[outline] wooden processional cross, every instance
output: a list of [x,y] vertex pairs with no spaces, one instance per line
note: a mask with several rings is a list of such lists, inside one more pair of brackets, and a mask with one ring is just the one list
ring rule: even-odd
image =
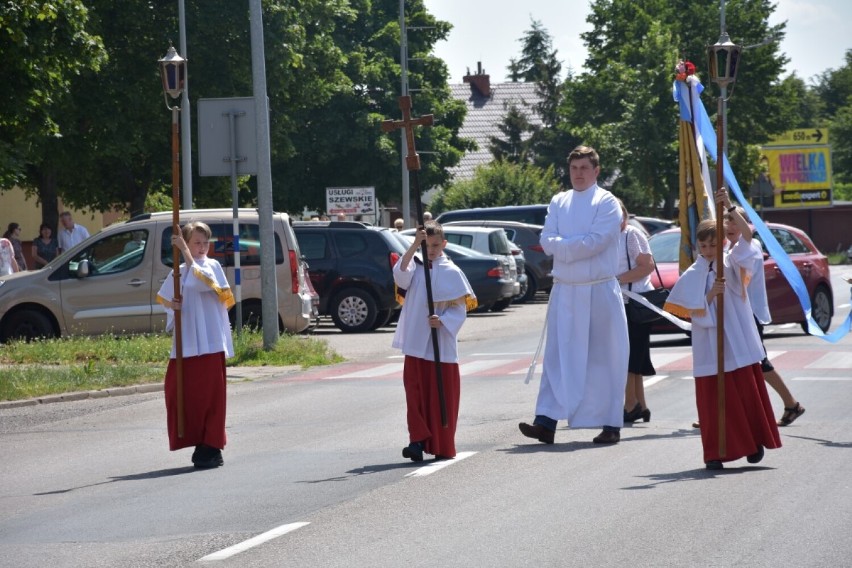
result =
[[[398,101],[403,116],[403,120],[386,120],[382,122],[381,127],[383,132],[389,133],[399,129],[404,129],[407,148],[406,163],[406,168],[412,176],[415,192],[418,227],[423,227],[424,223],[422,200],[418,174],[420,167],[420,158],[415,149],[414,126],[430,126],[434,123],[433,115],[424,115],[419,118],[412,118],[411,113],[412,104],[410,96],[401,96]],[[437,332],[437,328],[431,328],[431,335],[442,426],[448,428],[448,422],[446,404],[444,392]],[[427,243],[423,240],[421,249],[422,253],[429,317],[435,314],[430,270],[430,264],[428,260]]]

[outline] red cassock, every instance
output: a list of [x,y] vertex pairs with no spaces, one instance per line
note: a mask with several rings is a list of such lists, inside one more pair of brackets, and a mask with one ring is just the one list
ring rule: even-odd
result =
[[226,409],[226,390],[225,353],[219,352],[199,356],[183,358],[183,379],[185,420],[183,437],[179,438],[177,432],[177,392],[175,359],[169,360],[164,386],[167,415],[167,423],[170,451],[202,444],[219,449],[224,448],[226,443],[225,423]]
[[732,461],[745,457],[758,451],[758,444],[768,449],[780,448],[782,443],[759,362],[752,365],[725,372],[725,418],[726,456],[719,456],[719,429],[717,391],[717,376],[695,377],[696,398],[705,463],[714,460],[725,462]]
[[445,429],[442,424],[434,362],[411,356],[405,356],[403,376],[407,406],[407,419],[410,441],[416,442],[425,440],[425,453],[450,458],[457,456],[454,441],[459,410],[460,392],[460,376],[458,363],[441,363],[443,385],[448,425]]

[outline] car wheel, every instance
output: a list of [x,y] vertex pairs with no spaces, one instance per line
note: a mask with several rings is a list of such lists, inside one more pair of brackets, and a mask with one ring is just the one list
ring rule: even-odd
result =
[[[262,307],[259,303],[253,302],[242,302],[241,313],[242,311],[242,328],[253,331],[262,329]],[[229,318],[232,329],[236,329],[236,313],[237,315],[236,305],[229,310]]]
[[527,277],[527,286],[526,290],[521,299],[518,303],[524,303],[529,302],[533,300],[537,292],[537,283],[534,276],[530,271],[526,271]]
[[352,333],[371,331],[376,320],[378,313],[376,303],[370,294],[366,291],[354,288],[350,288],[340,292],[333,299],[330,312],[335,325],[343,332]]
[[[823,332],[827,332],[831,324],[832,302],[831,292],[824,286],[818,286],[811,301],[812,309],[812,317]],[[807,334],[807,322],[802,322],[802,328]]]
[[517,295],[512,298],[513,303],[521,304],[526,302],[526,295],[529,289],[528,278],[525,282],[521,283],[520,291]]
[[496,312],[500,312],[506,309],[512,302],[512,298],[505,298],[494,303],[491,307],[491,311]]
[[40,338],[50,338],[57,337],[58,334],[49,317],[39,311],[26,309],[15,312],[10,315],[7,323],[4,327],[2,335],[3,342],[14,340],[19,340],[30,341]]
[[373,325],[372,329],[377,329],[388,325],[393,317],[394,313],[394,309],[387,309],[378,311],[375,323]]

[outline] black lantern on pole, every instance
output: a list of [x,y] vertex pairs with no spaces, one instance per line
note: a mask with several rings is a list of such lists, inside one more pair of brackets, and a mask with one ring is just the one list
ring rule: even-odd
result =
[[729,85],[735,83],[738,66],[740,57],[743,47],[733,43],[726,32],[723,31],[717,43],[708,47],[708,68],[710,77],[712,81],[718,84],[721,88],[725,88]]
[[[181,109],[178,104],[170,105],[168,98],[176,99],[180,97],[184,89],[186,72],[186,60],[179,55],[173,46],[170,46],[165,56],[158,61],[160,69],[166,105],[171,114],[172,210],[173,237],[180,234],[179,216],[180,190],[179,114]],[[174,313],[174,347],[175,353],[174,364],[176,391],[176,421],[177,437],[184,438],[185,420],[183,382],[182,324],[181,312],[178,308]],[[173,245],[172,261],[173,265],[173,298],[177,301],[181,300],[180,269],[181,252]]]
[[174,99],[180,97],[184,89],[186,69],[186,60],[179,55],[173,46],[170,46],[165,56],[159,60],[160,69],[164,93]]

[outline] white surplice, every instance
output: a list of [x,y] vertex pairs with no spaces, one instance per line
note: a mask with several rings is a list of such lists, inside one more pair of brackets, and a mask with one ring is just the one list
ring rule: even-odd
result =
[[[182,357],[191,357],[213,353],[224,352],[226,357],[233,357],[234,353],[230,324],[227,309],[234,305],[235,301],[224,271],[218,261],[205,257],[200,260],[195,259],[189,269],[185,263],[180,266],[181,298]],[[162,304],[173,299],[174,284],[171,272],[162,285],[157,298],[158,302]],[[174,311],[167,307],[167,331],[174,328]],[[170,358],[176,358],[174,338]]]
[[[475,296],[463,272],[447,257],[441,255],[433,261],[430,273],[435,314],[441,318],[442,326],[437,331],[440,360],[444,363],[458,363],[457,336],[466,318],[468,303],[475,300]],[[392,346],[401,349],[404,354],[434,362],[434,355],[431,336],[431,328],[428,324],[429,317],[424,268],[418,258],[409,262],[405,270],[401,268],[402,259],[398,260],[393,269],[394,280],[398,287],[406,290],[404,305],[397,324]]]
[[[764,357],[764,352],[754,320],[753,311],[747,295],[747,288],[756,268],[762,276],[762,254],[758,248],[741,238],[723,258],[725,283],[724,304],[724,371],[728,372],[760,362]],[[716,375],[718,371],[716,327],[716,298],[709,304],[705,296],[715,281],[716,275],[710,262],[699,256],[695,263],[686,270],[672,289],[667,304],[673,306],[672,312],[692,317],[692,333],[693,375],[697,377]]]
[[570,427],[585,428],[619,426],[623,423],[623,406],[629,351],[626,317],[617,278],[619,248],[617,241],[621,236],[622,211],[614,196],[608,191],[595,185],[584,191],[571,190],[557,194],[551,201],[540,241],[546,253],[554,257],[553,271],[554,281],[547,316],[547,340],[543,362],[543,371],[535,413],[556,420],[567,419]]

